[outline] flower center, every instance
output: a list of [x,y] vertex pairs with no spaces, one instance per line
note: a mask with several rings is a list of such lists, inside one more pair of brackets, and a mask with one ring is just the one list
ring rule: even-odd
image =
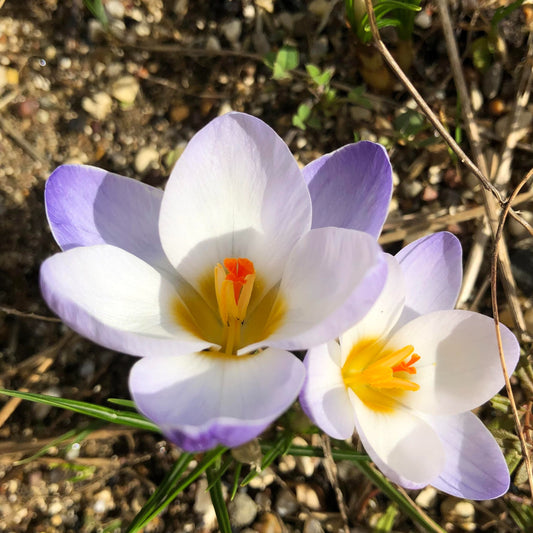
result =
[[420,356],[414,353],[414,347],[409,344],[398,350],[385,349],[383,343],[378,340],[372,339],[359,341],[351,350],[341,371],[344,383],[349,388],[370,408],[376,411],[385,412],[393,410],[395,404],[402,395],[409,391],[416,391],[421,387],[409,379],[409,376],[417,374],[415,364],[420,360]]
[[255,271],[252,261],[245,258],[225,258],[222,266],[219,262],[215,267],[214,272],[215,290],[219,313],[221,319],[224,326],[224,336],[222,349],[226,355],[233,354],[240,341],[240,334],[252,293],[255,279]]

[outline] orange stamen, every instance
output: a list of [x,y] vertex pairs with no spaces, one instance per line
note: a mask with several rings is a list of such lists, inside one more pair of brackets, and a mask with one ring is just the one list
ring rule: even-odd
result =
[[402,361],[392,367],[393,372],[406,372],[412,375],[416,374],[416,370],[413,366],[416,362],[420,360],[420,356],[417,354],[412,354],[409,361]]

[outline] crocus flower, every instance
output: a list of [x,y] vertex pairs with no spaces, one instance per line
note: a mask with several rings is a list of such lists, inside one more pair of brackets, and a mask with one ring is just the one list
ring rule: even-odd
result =
[[[133,366],[128,383],[138,409],[155,422],[167,437],[186,450],[204,450],[219,444],[236,446],[254,437],[291,405],[301,389],[305,371],[302,362],[286,350],[301,349],[332,339],[366,313],[384,285],[387,267],[375,239],[385,218],[391,190],[391,169],[383,148],[371,143],[352,144],[315,162],[302,173],[285,143],[263,122],[246,114],[230,113],[211,122],[193,137],[171,173],[165,192],[103,170],[85,166],[61,166],[49,178],[45,192],[46,210],[52,232],[63,252],[48,259],[41,267],[41,289],[48,304],[73,330],[106,347],[141,357]],[[331,220],[311,208],[331,209]],[[341,219],[344,227],[324,227]],[[331,181],[337,180],[336,193]]]
[[[407,488],[420,488],[428,484],[455,496],[473,499],[495,498],[506,492],[509,485],[509,474],[503,455],[490,433],[470,410],[487,401],[502,388],[504,383],[492,319],[477,313],[453,309],[462,279],[461,247],[457,239],[449,233],[442,232],[418,240],[407,246],[394,257],[388,255],[389,272],[385,288],[368,314],[335,341],[310,349],[305,360],[307,375],[300,399],[304,410],[323,431],[336,439],[347,439],[356,430],[369,456],[392,481]],[[509,373],[515,368],[519,357],[519,348],[516,338],[505,326],[501,326],[502,341]]]

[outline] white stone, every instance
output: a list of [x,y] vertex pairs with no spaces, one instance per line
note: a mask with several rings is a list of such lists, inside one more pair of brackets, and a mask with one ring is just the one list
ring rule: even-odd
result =
[[127,75],[121,77],[112,84],[112,96],[123,104],[130,105],[134,103],[140,88],[138,79],[133,76]]
[[233,44],[237,43],[241,35],[242,29],[242,22],[238,19],[234,19],[226,22],[221,25],[221,30],[223,34],[228,40],[229,42]]
[[134,164],[135,171],[140,174],[143,174],[152,168],[158,165],[159,161],[159,152],[152,146],[147,146],[140,149],[137,153],[135,157]]
[[81,104],[82,107],[89,115],[98,120],[104,120],[108,116],[112,109],[113,100],[106,92],[99,92],[91,96],[83,97]]

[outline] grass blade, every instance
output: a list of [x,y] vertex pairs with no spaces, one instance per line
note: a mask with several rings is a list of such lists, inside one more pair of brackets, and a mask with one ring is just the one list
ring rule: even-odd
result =
[[384,493],[393,501],[397,504],[400,509],[415,522],[422,526],[425,531],[437,533],[445,533],[445,531],[432,520],[417,509],[408,498],[401,493],[391,482],[366,461],[353,461],[357,468]]
[[[180,476],[184,471],[192,458],[192,454],[183,454],[178,461],[179,467],[175,465],[136,517],[128,529],[126,533],[135,533],[145,527],[148,522],[149,522],[169,505],[179,493],[186,489],[192,483],[213,464],[218,460],[221,455],[228,450],[224,447],[218,447],[206,453],[198,465],[186,476],[180,479]],[[187,457],[182,461],[183,455]]]
[[115,410],[107,407],[95,405],[85,402],[55,397],[47,395],[14,391],[0,388],[0,394],[2,394],[52,406],[65,409],[116,424],[119,424],[154,432],[160,432],[160,429],[153,423],[141,415],[135,412],[119,410]]
[[211,499],[217,518],[219,531],[222,533],[232,533],[232,529],[226,504],[223,496],[220,476],[217,469],[216,471],[212,466],[206,471]]

